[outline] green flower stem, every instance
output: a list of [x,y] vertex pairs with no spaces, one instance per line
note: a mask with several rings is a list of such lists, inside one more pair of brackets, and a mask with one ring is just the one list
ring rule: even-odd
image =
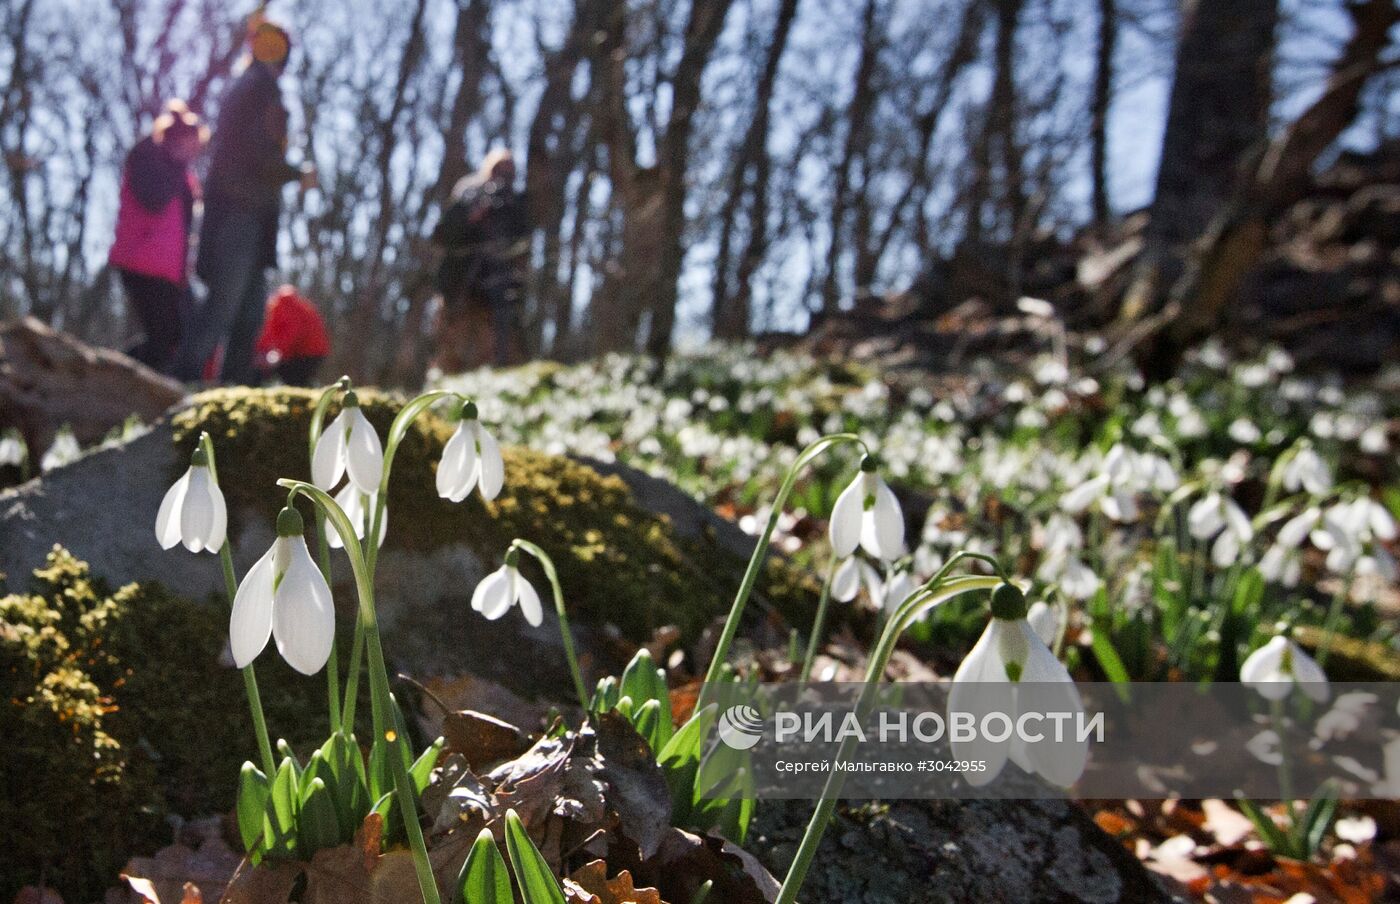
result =
[[811,634],[799,677],[799,681],[804,684],[809,681],[815,657],[819,649],[830,599],[832,583],[838,566],[838,557],[833,553],[825,576]]
[[[241,669],[260,755],[265,773],[270,780],[276,773],[276,761],[273,754],[254,668],[252,663]],[[219,552],[229,603],[232,607],[237,592],[237,580],[233,564],[230,545],[226,537]],[[200,443],[206,455],[211,478],[217,486],[217,472],[212,441],[207,433],[201,433]]]
[[[416,397],[403,406],[392,422],[385,447],[383,469],[372,516],[367,512],[366,538],[377,538],[382,528],[392,464],[399,446],[416,417],[438,401],[454,394],[446,391],[432,391]],[[345,700],[342,710],[342,723],[349,732],[353,727],[360,672],[362,665],[366,629],[362,619],[357,619],[346,676]],[[372,586],[377,567],[378,542],[374,540],[367,540],[364,549],[367,570]]]
[[[864,687],[857,703],[857,718],[862,720],[868,716],[888,662],[904,630],[920,615],[963,593],[991,589],[1004,582],[1001,577],[966,576],[947,579],[940,573],[901,606],[889,620],[868,665]],[[797,894],[814,859],[825,831],[835,811],[845,779],[845,772],[834,768],[829,775],[820,800],[810,821],[776,900],[776,904],[795,904]],[[853,736],[847,736],[842,743],[834,760],[842,761],[850,756],[857,741]]]
[[548,554],[534,543],[521,539],[515,539],[511,546],[526,552],[538,561],[551,585],[555,607],[560,626],[563,645],[575,688],[581,706],[586,713],[589,706],[589,698],[577,658],[570,626],[566,611],[561,587],[554,564]]
[[696,712],[712,701],[709,697],[717,686],[730,649],[737,634],[743,614],[769,550],[771,538],[800,472],[812,461],[832,447],[845,443],[864,444],[855,433],[842,433],[823,436],[805,448],[788,471],[775,498],[766,526],[759,538],[730,611],[706,674],[696,708]]
[[[350,384],[349,376],[342,376],[338,381],[322,391],[313,410],[308,432],[308,469],[314,459],[316,446],[323,430],[324,419],[330,404],[337,394],[349,390]],[[333,636],[331,653],[327,666],[328,705],[332,732],[345,727],[341,710],[338,653],[338,636]],[[332,581],[330,552],[325,529],[325,515],[317,508],[314,520],[320,568],[329,587]]]
[[341,537],[355,577],[360,617],[368,653],[374,735],[390,745],[389,758],[394,776],[396,800],[414,856],[415,870],[425,904],[440,904],[440,897],[433,874],[419,820],[413,785],[401,761],[401,753],[407,750],[407,742],[389,722],[393,709],[376,616],[371,572],[353,526],[343,511],[328,494],[308,483],[283,479],[278,484],[307,496],[322,511]]
[[1356,572],[1354,568],[1342,582],[1331,601],[1323,623],[1322,635],[1316,657],[1319,668],[1325,668],[1346,602],[1351,594]]

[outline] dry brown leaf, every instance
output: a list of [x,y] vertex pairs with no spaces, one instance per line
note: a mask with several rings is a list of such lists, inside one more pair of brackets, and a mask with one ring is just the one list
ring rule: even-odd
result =
[[573,895],[578,904],[664,904],[655,888],[635,888],[630,874],[626,869],[610,880],[606,877],[607,867],[603,860],[595,860],[580,868],[563,881],[566,893]]
[[530,748],[530,741],[525,733],[512,724],[473,710],[463,710],[447,714],[443,719],[442,733],[448,749],[463,756],[473,771],[482,772],[504,760],[516,757]]

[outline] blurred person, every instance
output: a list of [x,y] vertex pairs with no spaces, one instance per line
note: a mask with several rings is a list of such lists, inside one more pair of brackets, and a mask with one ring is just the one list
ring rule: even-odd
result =
[[142,333],[142,340],[128,351],[132,357],[156,371],[168,372],[182,338],[191,303],[188,275],[189,248],[195,207],[200,195],[200,185],[190,165],[208,141],[208,130],[182,100],[169,100],[164,112],[155,119],[151,132],[130,150],[123,166],[114,239],[107,263],[117,272]]
[[268,300],[263,328],[256,345],[256,366],[264,376],[274,375],[285,385],[309,387],[317,384],[317,374],[331,347],[322,316],[314,303],[297,292],[293,286],[284,283]]
[[487,154],[476,173],[464,178],[454,188],[451,200],[430,239],[443,253],[438,275],[438,288],[441,296],[434,366],[446,373],[490,363],[500,367],[520,363],[526,358],[522,320],[524,267],[529,245],[529,226],[523,194],[514,188],[516,169],[512,153],[502,148]]
[[283,185],[298,180],[303,191],[317,186],[314,167],[298,167],[285,160],[288,116],[277,82],[286,67],[292,45],[287,31],[258,15],[249,21],[250,58],[246,68],[225,94],[214,130],[196,272],[208,287],[208,298],[197,313],[175,361],[174,376],[189,382],[200,380],[203,366],[222,342],[224,349],[219,377],[223,383],[251,383],[257,378],[253,357],[264,314],[266,293],[265,270],[276,265],[276,246]]

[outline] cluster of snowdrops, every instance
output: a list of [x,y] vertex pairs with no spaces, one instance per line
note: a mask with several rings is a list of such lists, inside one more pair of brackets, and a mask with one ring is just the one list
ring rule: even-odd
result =
[[[866,594],[880,612],[881,630],[867,665],[867,688],[877,688],[896,645],[904,635],[926,630],[958,599],[985,626],[952,680],[958,686],[1029,682],[1062,687],[1067,707],[1082,706],[1060,654],[1070,618],[1098,619],[1116,562],[1126,556],[1105,534],[1152,527],[1180,535],[1175,567],[1201,560],[1218,573],[1179,577],[1172,591],[1190,595],[1177,616],[1210,611],[1199,598],[1239,585],[1247,569],[1283,586],[1298,582],[1304,545],[1324,551],[1326,568],[1345,578],[1328,618],[1335,623],[1343,600],[1370,574],[1386,578],[1395,526],[1388,512],[1358,485],[1337,485],[1327,461],[1310,441],[1296,441],[1269,468],[1267,505],[1251,519],[1229,492],[1248,465],[1236,455],[1183,477],[1183,455],[1128,423],[1074,461],[1038,461],[1037,443],[993,445],[991,430],[953,450],[954,434],[919,433],[903,414],[880,439],[839,408],[826,417],[827,434],[806,423],[794,431],[802,450],[784,457],[770,500],[755,516],[756,547],[720,636],[694,717],[678,730],[646,730],[643,718],[633,718],[663,767],[676,761],[674,747],[714,723],[716,705],[705,697],[734,674],[729,655],[769,545],[794,516],[787,508],[800,484],[819,482],[823,467],[845,471],[828,517],[826,580],[811,624],[801,680],[809,680],[831,602]],[[374,600],[375,564],[389,521],[386,503],[394,453],[416,417],[436,406],[458,424],[436,467],[437,493],[457,503],[476,490],[488,502],[509,486],[498,444],[476,400],[455,389],[436,389],[406,403],[383,441],[361,412],[347,379],[321,393],[307,439],[312,481],[279,480],[287,496],[272,546],[239,580],[232,562],[213,443],[204,435],[186,472],[166,494],[155,524],[160,545],[220,555],[231,601],[230,650],[244,675],[261,763],[244,764],[238,800],[239,826],[251,858],[308,857],[317,849],[343,843],[366,814],[397,815],[399,831],[384,837],[410,846],[424,902],[441,901],[420,823],[418,798],[430,779],[440,743],[414,757],[385,669]],[[925,453],[935,475],[980,459],[979,473],[1002,472],[998,490],[1015,499],[1012,485],[1057,497],[1052,509],[1034,522],[1028,534],[1040,553],[1032,581],[1012,581],[1002,563],[1022,561],[1019,550],[971,536],[936,506],[911,551],[900,502],[883,475],[908,479]],[[332,737],[304,764],[279,744],[280,763],[262,717],[253,662],[272,639],[285,661],[307,676],[326,671]],[[538,558],[548,581],[582,713],[613,706],[631,714],[631,705],[618,700],[616,679],[604,679],[590,699],[574,653],[563,592],[547,554],[524,537],[502,550],[503,564],[475,587],[471,607],[487,619],[501,618],[516,607],[532,626],[544,621],[540,592],[518,571],[520,555]],[[469,900],[511,900],[496,836],[504,838],[520,893],[527,902],[560,901],[562,892],[514,813],[480,836],[450,894],[472,890]],[[1259,619],[1251,630],[1227,640],[1253,648],[1238,676],[1273,698],[1295,683],[1325,695],[1325,676],[1319,664],[1288,637],[1287,626]],[[1086,765],[1082,745],[986,745],[975,752],[989,767],[973,781],[991,781],[1010,762],[1059,786],[1073,785]],[[349,558],[358,600],[347,674],[338,675],[340,637],[328,577],[336,549]],[[842,777],[836,772],[816,808],[778,899],[794,902],[840,794]],[[355,699],[362,672],[370,683],[373,733],[366,759],[353,735]],[[1125,669],[1112,641],[1092,646],[1107,671]],[[688,421],[675,433],[653,422],[649,438],[686,446]],[[675,407],[669,400],[661,419],[690,418],[697,401]],[[294,506],[299,497],[310,502],[316,517],[309,528]],[[1014,416],[1021,429],[1047,431],[1049,423],[1029,425],[1025,407]],[[1205,624],[1203,645],[1228,642]],[[1250,552],[1269,531],[1275,535],[1256,560]],[[1027,605],[1026,585],[1050,600]],[[866,400],[879,396],[867,385],[854,394]],[[1068,374],[1040,374],[1057,386]],[[1069,602],[1087,600],[1089,606],[1071,613]],[[755,369],[792,367],[782,359]],[[490,420],[498,432],[514,421]],[[642,384],[628,383],[635,403]]]
[[[324,390],[313,413],[308,445],[312,481],[280,480],[288,501],[276,518],[276,540],[239,580],[227,537],[227,507],[220,487],[214,443],[203,434],[187,470],[165,494],[154,527],[160,545],[220,555],[231,605],[229,644],[235,665],[243,671],[260,761],[243,766],[237,804],[239,828],[251,859],[308,858],[317,850],[343,843],[368,814],[399,818],[386,843],[402,838],[412,851],[423,901],[441,901],[420,821],[419,796],[430,780],[441,741],[414,758],[403,717],[389,689],[375,606],[373,574],[388,522],[386,501],[394,454],[416,417],[439,405],[457,425],[436,466],[437,495],[457,503],[476,490],[489,503],[508,482],[498,442],[481,421],[477,403],[450,391],[431,391],[404,404],[383,441],[362,413],[348,379]],[[835,503],[828,535],[836,557],[849,562],[858,553],[888,564],[905,553],[905,518],[870,446],[853,433],[819,436],[792,462],[726,620],[695,715],[680,730],[648,728],[643,706],[633,719],[662,765],[674,764],[673,748],[709,731],[718,704],[705,696],[734,676],[728,657],[782,510],[802,470],[832,449],[848,445],[862,450],[859,468]],[[993,558],[972,552],[955,554],[887,613],[884,633],[870,658],[868,681],[875,688],[902,633],[930,611],[960,595],[991,591],[990,620],[983,638],[965,661],[956,682],[1045,682],[1060,685],[1073,706],[1080,706],[1071,677],[1031,625],[1026,599]],[[470,604],[483,618],[499,619],[516,607],[532,626],[543,623],[541,595],[518,570],[520,555],[535,556],[549,580],[565,651],[584,717],[605,707],[633,715],[630,699],[617,694],[635,683],[631,674],[600,680],[597,693],[588,697],[574,650],[562,588],[547,554],[526,538],[516,538],[503,552],[503,564],[477,585]],[[268,736],[253,665],[271,640],[289,665],[307,676],[326,671],[332,736],[305,763]],[[527,902],[562,901],[563,893],[513,810],[496,829],[506,842],[519,892]],[[496,838],[489,827],[482,832],[452,890],[473,901],[509,901],[511,892]],[[1005,744],[980,753],[993,763],[981,780],[990,781],[1010,759],[1060,785],[1072,784],[1084,767],[1085,751],[1045,745],[1012,750]],[[359,601],[344,684],[337,670],[339,633],[329,577],[335,549],[348,556]],[[778,900],[794,902],[840,793],[837,777],[817,808]],[[353,733],[356,694],[362,671],[369,682],[373,736],[365,759]],[[810,630],[816,650],[830,595],[824,593]],[[316,517],[309,527],[295,505],[299,498],[311,502]],[[719,811],[752,813],[749,802]],[[974,562],[992,575],[971,573]],[[309,530],[320,556],[307,542]]]

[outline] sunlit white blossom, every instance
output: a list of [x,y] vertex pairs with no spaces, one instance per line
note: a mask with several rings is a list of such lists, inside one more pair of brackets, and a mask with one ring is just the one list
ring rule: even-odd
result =
[[227,525],[227,511],[224,496],[209,470],[207,458],[202,448],[194,453],[190,467],[166,492],[158,511],[155,523],[155,534],[162,549],[170,549],[180,542],[191,552],[207,551],[217,553],[224,544]]
[[370,494],[377,491],[383,474],[384,455],[381,440],[361,410],[356,394],[351,391],[345,393],[340,413],[322,433],[315,445],[312,462],[312,478],[316,486],[327,491],[335,489],[347,471],[351,482],[363,493]]
[[303,521],[293,508],[283,509],[277,520],[278,537],[269,549],[246,574],[236,592],[230,623],[230,647],[235,664],[241,668],[250,664],[265,647],[270,636],[275,638],[279,653],[295,670],[309,675],[318,672],[327,662],[333,645],[335,628],[334,612],[330,587],[308,551],[303,534]]

